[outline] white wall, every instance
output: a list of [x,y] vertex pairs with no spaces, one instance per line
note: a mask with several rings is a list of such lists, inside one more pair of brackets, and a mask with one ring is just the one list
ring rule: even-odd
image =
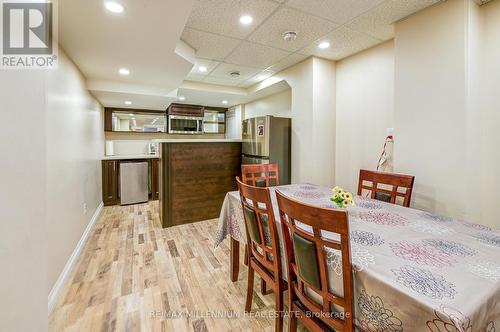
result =
[[333,187],[335,184],[335,160],[336,138],[336,65],[334,62],[317,58],[313,58],[313,99],[312,130],[309,134],[312,139],[312,144],[309,148],[310,154],[305,157],[309,159],[309,169],[305,169],[307,175],[311,182],[326,185]]
[[256,85],[255,90],[270,84],[282,80],[286,81],[291,87],[292,143],[292,183],[307,182],[330,186],[334,184],[335,166],[335,62],[312,57],[277,74],[271,78]]
[[396,130],[395,165],[397,171],[416,175],[414,207],[489,225],[500,227],[500,193],[497,189],[500,185],[500,157],[498,146],[500,139],[498,128],[500,121],[500,104],[498,100],[500,77],[500,6],[498,0],[480,7],[470,0],[451,0],[426,10],[396,24],[395,55],[396,62],[395,81],[395,126]]
[[246,119],[255,117],[268,115],[272,115],[276,117],[283,117],[290,118],[292,117],[291,108],[291,90],[289,89],[282,92],[248,103],[244,105],[244,112],[243,119]]
[[416,184],[414,190],[414,207],[462,218],[466,212],[466,200],[469,193],[464,187],[464,180],[467,176],[466,153],[465,145],[466,141],[467,85],[466,63],[467,59],[466,44],[466,0],[452,0],[430,8],[403,21],[396,24],[395,55],[396,59],[395,82],[395,129],[397,140],[395,147],[395,171],[416,175]]
[[242,139],[242,113],[243,105],[237,105],[232,107],[227,111],[226,116],[226,138],[231,139]]
[[420,12],[396,24],[395,42],[388,42],[347,58],[337,63],[336,78],[336,181],[347,189],[355,191],[359,168],[375,168],[381,150],[387,127],[395,127],[395,171],[416,175],[416,184],[413,206],[418,208],[500,228],[500,195],[499,152],[500,132],[497,127],[500,122],[500,74],[500,55],[500,1],[494,1],[480,7],[470,0],[450,0]]
[[386,135],[386,129],[394,126],[394,44],[392,40],[337,62],[336,73],[336,173],[335,177],[337,184],[352,192],[357,192],[359,169],[376,169]]
[[[48,220],[47,225],[48,281],[47,286],[50,291],[96,210],[102,201],[101,182],[101,161],[104,151],[103,110],[101,106],[86,90],[84,79],[76,67],[60,48],[59,55],[59,68],[48,72],[47,93],[46,132],[47,149],[46,153],[47,163],[47,194],[45,198]],[[84,215],[84,203],[88,208]]]
[[0,247],[0,261],[2,266],[0,276],[0,331],[47,331],[47,292],[46,211],[44,198],[46,194],[45,181],[45,113],[45,70],[21,70],[0,70],[0,113],[2,124],[0,132]]
[[148,146],[151,142],[151,140],[113,140],[113,147],[114,155],[141,155],[148,154]]
[[499,128],[500,122],[500,8],[500,1],[496,0],[480,7],[481,31],[481,52],[479,64],[479,84],[477,85],[480,128],[478,137],[481,139],[476,147],[481,153],[480,168],[473,175],[476,181],[480,181],[480,204],[476,205],[482,223],[500,228],[500,147],[500,132]]

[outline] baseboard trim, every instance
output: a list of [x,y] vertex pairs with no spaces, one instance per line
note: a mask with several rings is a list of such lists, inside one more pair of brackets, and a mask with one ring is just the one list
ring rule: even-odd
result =
[[57,280],[53,287],[48,296],[48,314],[50,315],[66,282],[79,257],[84,246],[88,239],[90,233],[95,223],[99,217],[102,211],[103,207],[103,202],[101,202],[95,211],[83,234],[70,257],[69,258]]

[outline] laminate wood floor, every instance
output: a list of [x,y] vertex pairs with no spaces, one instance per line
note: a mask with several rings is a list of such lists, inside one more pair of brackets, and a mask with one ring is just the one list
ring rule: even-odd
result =
[[[49,319],[49,331],[56,331],[274,331],[273,311],[274,307],[274,294],[262,295],[259,291],[260,279],[256,276],[252,315],[244,315],[247,269],[243,265],[240,269],[239,281],[232,283],[229,278],[229,238],[216,249],[212,248],[218,220],[212,220],[162,229],[159,221],[157,201],[138,205],[105,207],[94,227],[87,243]],[[285,332],[287,327],[285,318]]]

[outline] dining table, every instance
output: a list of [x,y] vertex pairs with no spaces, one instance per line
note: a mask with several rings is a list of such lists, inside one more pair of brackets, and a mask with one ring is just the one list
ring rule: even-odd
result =
[[[361,196],[354,195],[355,205],[347,207],[349,223],[349,236],[354,287],[354,314],[356,329],[364,331],[435,331],[500,332],[500,230],[483,225],[384,202]],[[232,281],[238,280],[240,244],[246,244],[246,232],[239,191],[226,193],[219,218],[215,244],[216,248],[227,236],[231,238],[230,272]],[[278,190],[284,195],[304,203],[324,208],[339,209],[331,199],[333,191],[328,187],[305,183],[269,187],[277,228],[281,232],[280,220],[275,191]],[[339,253],[332,251],[326,255],[330,288],[335,292],[343,292],[338,288],[344,273]],[[278,233],[282,252],[282,236]],[[286,256],[282,255],[283,264],[286,264]]]

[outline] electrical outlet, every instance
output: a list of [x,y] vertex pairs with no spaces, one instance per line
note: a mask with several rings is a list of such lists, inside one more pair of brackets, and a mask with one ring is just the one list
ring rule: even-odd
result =
[[87,213],[87,203],[84,203],[83,206],[83,214],[86,215]]

